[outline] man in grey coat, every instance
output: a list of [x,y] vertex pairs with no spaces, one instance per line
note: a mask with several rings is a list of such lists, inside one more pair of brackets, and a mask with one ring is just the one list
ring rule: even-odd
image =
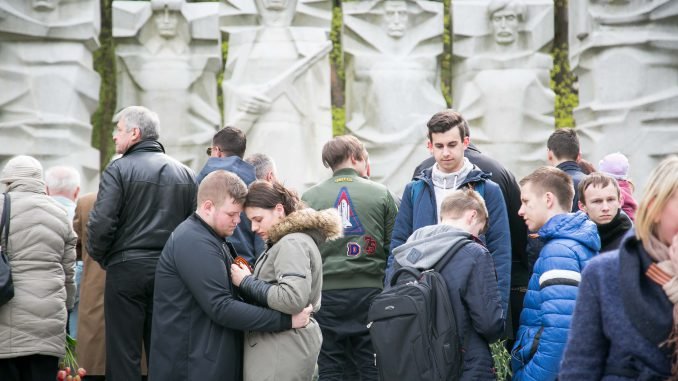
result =
[[[243,302],[232,282],[228,271],[235,258],[234,248],[223,238],[232,235],[240,220],[240,215],[247,192],[244,182],[232,173],[222,170],[217,170],[207,175],[199,186],[197,211],[176,228],[168,240],[158,263],[156,274],[149,378],[156,381],[191,380],[213,381],[242,379],[243,344],[243,331],[266,331],[273,332],[303,327],[309,323],[312,305],[293,316]],[[262,365],[271,359],[263,358]]]

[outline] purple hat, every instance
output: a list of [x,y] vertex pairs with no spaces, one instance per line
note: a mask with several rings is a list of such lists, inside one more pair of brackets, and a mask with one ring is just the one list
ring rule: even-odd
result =
[[607,174],[619,180],[626,180],[628,172],[629,167],[629,163],[627,157],[621,153],[618,152],[606,155],[599,163],[599,171]]

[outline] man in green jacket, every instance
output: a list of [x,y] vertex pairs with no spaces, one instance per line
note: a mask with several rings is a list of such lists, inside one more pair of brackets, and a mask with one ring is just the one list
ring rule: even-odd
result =
[[[362,380],[377,380],[377,369],[374,363],[374,352],[367,327],[367,313],[373,298],[381,292],[392,230],[397,212],[397,208],[393,198],[386,187],[366,179],[369,175],[368,154],[363,144],[354,136],[338,136],[324,144],[322,155],[324,165],[332,169],[333,177],[311,188],[303,194],[302,199],[309,207],[318,210],[334,207],[338,209],[342,219],[344,237],[324,244],[320,246],[323,264],[322,308],[315,316],[322,330],[323,342],[318,362],[320,380],[343,380],[345,369],[352,368],[351,363],[355,364]],[[346,356],[351,353],[352,361]]]

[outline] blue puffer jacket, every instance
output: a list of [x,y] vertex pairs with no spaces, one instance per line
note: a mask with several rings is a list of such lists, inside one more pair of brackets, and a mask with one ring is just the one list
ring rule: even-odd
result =
[[568,336],[582,271],[585,265],[599,250],[601,245],[596,226],[583,212],[555,215],[537,233],[545,244],[535,264],[524,301],[524,308],[520,317],[520,326],[512,353],[513,381],[525,380],[544,381],[556,380],[561,359]]
[[[511,259],[511,244],[507,210],[503,195],[498,185],[490,180],[490,174],[484,172],[474,166],[465,179],[458,187],[460,188],[471,185],[483,195],[489,214],[489,228],[485,235],[480,237],[492,255],[496,269],[502,308],[506,317],[510,289]],[[403,244],[414,231],[425,226],[438,224],[437,207],[434,186],[431,179],[432,169],[428,168],[421,173],[417,178],[408,184],[405,188],[394,226],[390,249],[392,254],[393,249]],[[387,262],[386,279],[390,279],[393,263],[393,255],[390,255]],[[413,187],[417,188],[413,193]]]

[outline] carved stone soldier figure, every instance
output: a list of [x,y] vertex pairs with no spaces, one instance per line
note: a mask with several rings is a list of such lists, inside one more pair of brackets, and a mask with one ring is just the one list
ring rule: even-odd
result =
[[409,181],[413,169],[430,154],[426,149],[426,121],[435,113],[447,107],[440,89],[440,72],[439,57],[443,51],[443,3],[428,1],[379,0],[374,1],[348,2],[343,4],[345,30],[342,43],[346,56],[346,110],[348,131],[360,139],[370,153],[371,178],[399,194]]
[[221,118],[217,101],[217,78],[221,65],[220,34],[218,22],[218,3],[187,3],[183,0],[152,0],[148,2],[128,1],[114,1],[113,33],[116,41],[117,77],[117,110],[133,105],[143,105],[158,113],[161,127],[160,138],[167,153],[195,170],[199,170],[204,163],[205,147],[209,146],[214,133],[221,125]]

